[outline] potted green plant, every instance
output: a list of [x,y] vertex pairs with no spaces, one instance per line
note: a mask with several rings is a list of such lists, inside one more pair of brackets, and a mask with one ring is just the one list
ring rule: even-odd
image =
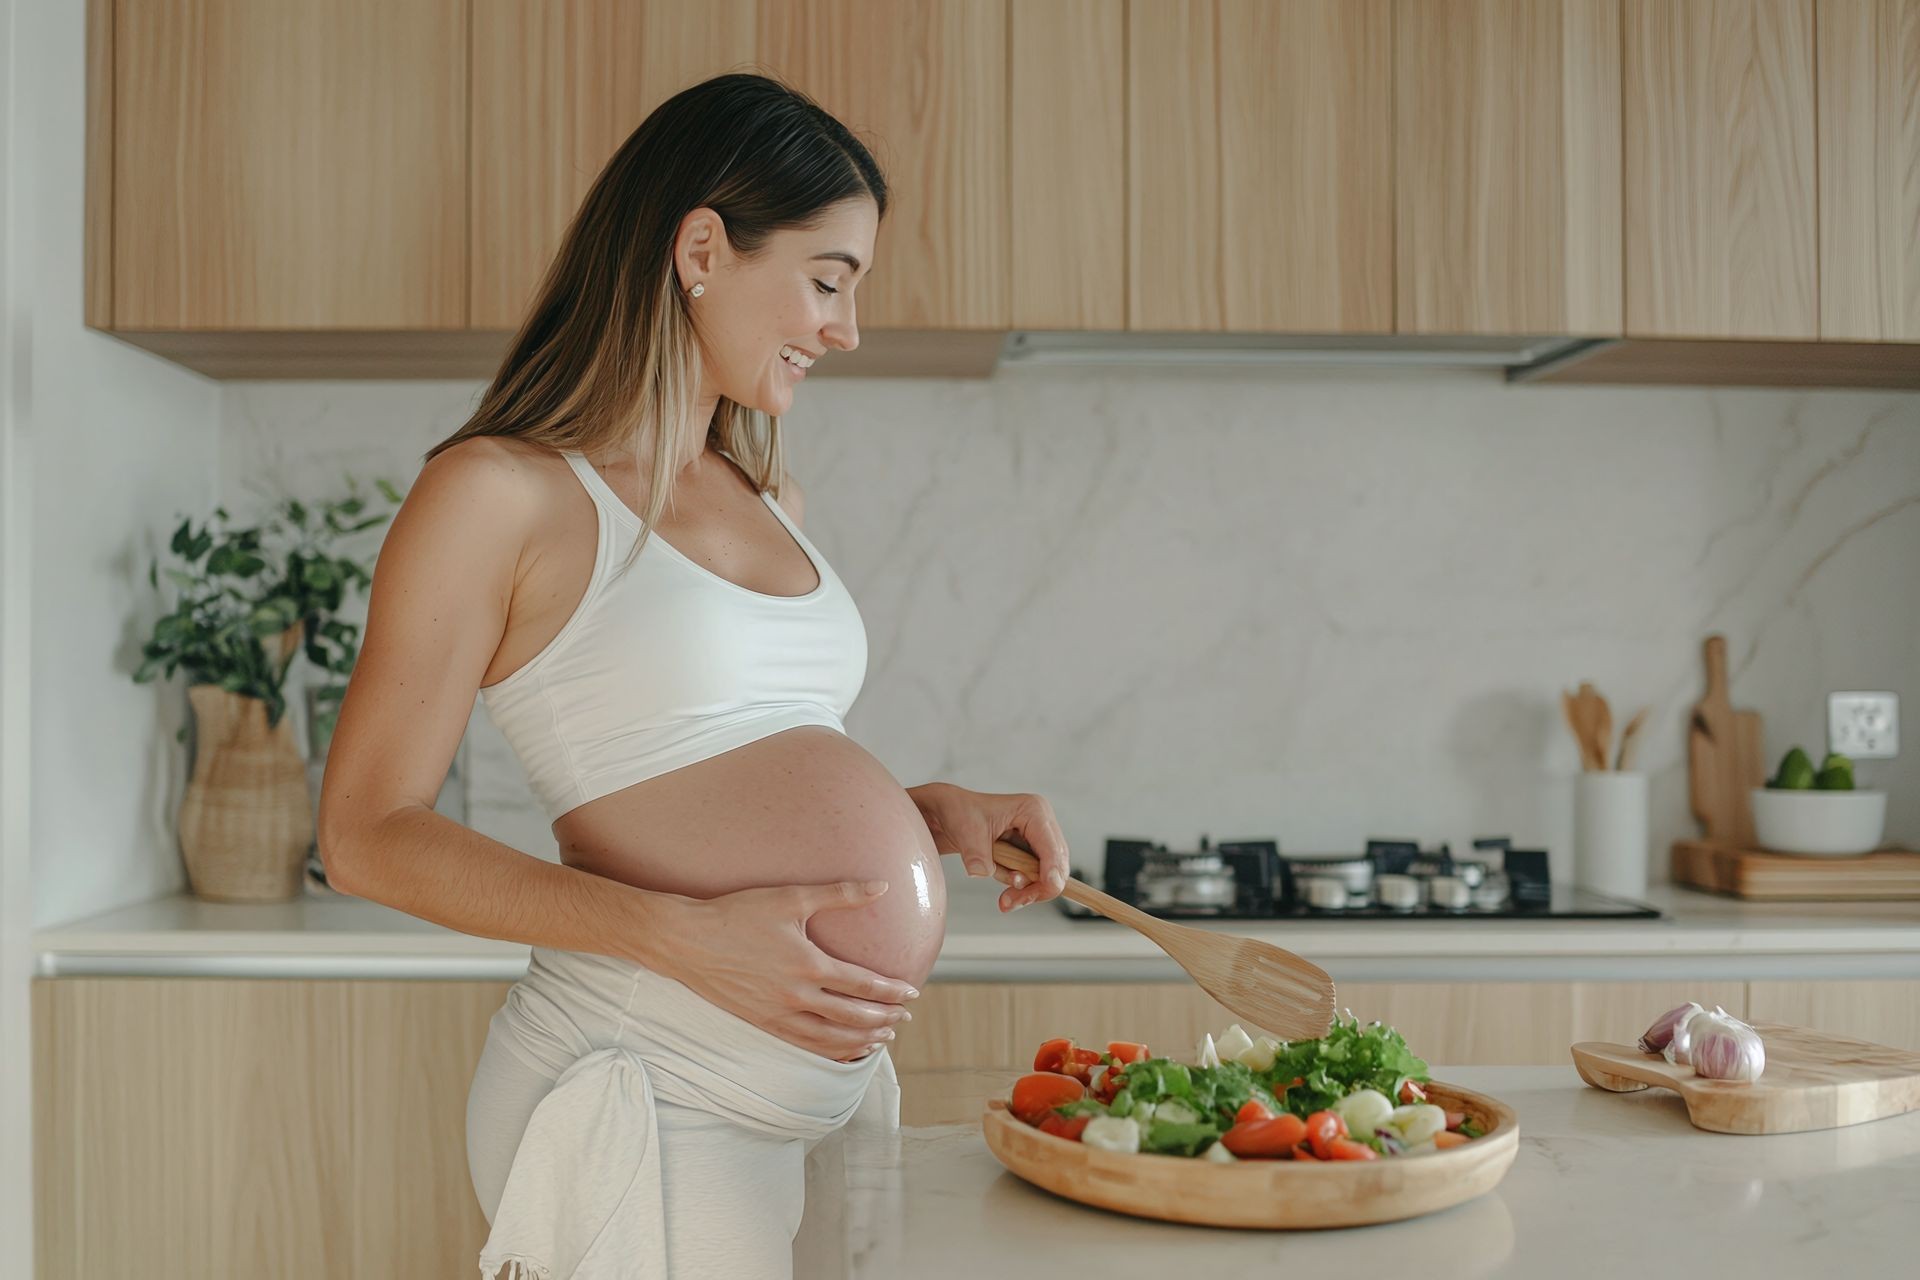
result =
[[[337,616],[350,591],[367,592],[372,566],[348,553],[359,535],[389,520],[392,511],[372,512],[354,477],[346,476],[347,495],[315,504],[283,498],[258,525],[235,528],[221,506],[202,524],[184,518],[168,543],[173,565],[150,562],[149,581],[158,590],[162,571],[177,590],[172,610],[157,620],[132,679],[140,683],[184,673],[193,720],[195,757],[177,825],[191,889],[198,896],[220,901],[279,901],[298,896],[315,825],[302,752],[293,735],[285,686],[296,657],[303,653],[326,680],[315,701],[330,722],[358,654],[359,627]],[[388,481],[375,480],[380,496],[396,507],[403,497]]]

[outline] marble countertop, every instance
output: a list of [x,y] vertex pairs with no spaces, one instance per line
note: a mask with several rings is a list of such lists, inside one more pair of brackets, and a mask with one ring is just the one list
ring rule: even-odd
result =
[[809,1168],[808,1208],[796,1244],[796,1277],[915,1277],[919,1280],[1051,1280],[1063,1274],[1183,1275],[1202,1265],[1207,1275],[1253,1274],[1454,1277],[1742,1277],[1910,1275],[1920,1231],[1913,1209],[1920,1180],[1920,1112],[1838,1129],[1760,1137],[1713,1134],[1692,1128],[1679,1096],[1663,1089],[1615,1096],[1586,1087],[1570,1067],[1434,1068],[1434,1076],[1500,1098],[1518,1113],[1522,1145],[1499,1186],[1463,1205],[1399,1223],[1316,1232],[1213,1229],[1137,1219],[1055,1197],[1004,1171],[987,1149],[977,1124],[902,1129],[896,1134],[828,1139],[843,1145]]
[[[1646,896],[1667,917],[1659,920],[1364,920],[1232,921],[1195,927],[1249,935],[1282,945],[1319,962],[1338,981],[1463,981],[1513,979],[1519,966],[1535,980],[1920,978],[1920,902],[1758,904],[1657,885]],[[526,945],[464,935],[364,900],[319,891],[283,904],[221,904],[178,894],[35,932],[34,947],[40,976],[107,975],[515,980],[525,971]],[[1171,981],[1183,975],[1147,938],[1106,919],[1068,920],[1049,902],[1002,914],[996,908],[997,883],[949,873],[949,928],[933,976],[942,981]]]

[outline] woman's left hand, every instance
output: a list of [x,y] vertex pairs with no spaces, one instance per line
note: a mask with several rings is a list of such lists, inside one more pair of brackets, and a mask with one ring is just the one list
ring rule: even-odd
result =
[[[1068,870],[1068,847],[1049,802],[1032,793],[999,794],[975,792],[946,783],[932,783],[910,789],[940,853],[958,852],[969,876],[991,876],[1010,887],[1000,895],[999,905],[1002,912],[1057,896],[1063,890]],[[1034,882],[995,863],[991,848],[999,839],[1034,853],[1040,862],[1040,878]]]

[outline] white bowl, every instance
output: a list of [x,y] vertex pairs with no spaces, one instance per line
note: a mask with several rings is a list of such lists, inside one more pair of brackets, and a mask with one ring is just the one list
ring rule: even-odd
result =
[[1761,848],[1774,852],[1818,856],[1848,856],[1869,853],[1879,846],[1884,832],[1887,792],[1870,790],[1836,791],[1753,788],[1751,794],[1756,841]]

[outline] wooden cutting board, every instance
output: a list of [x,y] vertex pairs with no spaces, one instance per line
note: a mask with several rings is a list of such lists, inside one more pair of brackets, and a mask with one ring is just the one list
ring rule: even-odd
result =
[[1692,1070],[1626,1045],[1590,1041],[1572,1046],[1573,1061],[1582,1079],[1592,1086],[1614,1092],[1636,1092],[1655,1085],[1676,1090],[1685,1101],[1692,1124],[1707,1131],[1742,1134],[1775,1134],[1847,1126],[1920,1109],[1920,1054],[1785,1024],[1755,1023],[1768,1055],[1761,1080],[1748,1084],[1699,1078]]
[[1678,883],[1747,899],[1815,901],[1884,900],[1920,900],[1920,852],[1890,848],[1855,857],[1831,858],[1796,856],[1728,847],[1705,841],[1677,841],[1672,848],[1672,877]]
[[1691,806],[1708,840],[1743,848],[1754,845],[1750,790],[1765,783],[1765,764],[1761,718],[1757,712],[1735,710],[1730,703],[1725,637],[1714,633],[1703,642],[1708,687],[1705,696],[1692,707],[1689,734],[1689,769]]

